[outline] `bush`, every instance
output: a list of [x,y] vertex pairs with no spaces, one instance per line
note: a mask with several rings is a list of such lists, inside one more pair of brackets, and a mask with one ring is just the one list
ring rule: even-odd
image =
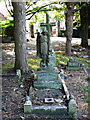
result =
[[13,30],[14,32],[13,28],[14,29],[13,25],[14,27],[13,20],[6,20],[4,21],[0,21],[0,25],[2,30],[2,33],[0,32],[1,35],[3,32],[3,35],[7,35],[8,36],[13,37]]
[[14,29],[13,31],[13,26],[9,26],[5,28],[5,35],[12,37],[13,37]]

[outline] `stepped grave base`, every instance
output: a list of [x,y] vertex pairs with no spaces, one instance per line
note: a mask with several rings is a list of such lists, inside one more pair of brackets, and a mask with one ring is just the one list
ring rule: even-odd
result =
[[60,89],[43,89],[39,90],[41,89],[35,89],[37,90],[33,90],[32,95],[31,102],[32,100],[32,109],[31,111],[33,111],[30,113],[34,114],[47,115],[54,115],[67,114],[67,106],[65,96],[62,90]]

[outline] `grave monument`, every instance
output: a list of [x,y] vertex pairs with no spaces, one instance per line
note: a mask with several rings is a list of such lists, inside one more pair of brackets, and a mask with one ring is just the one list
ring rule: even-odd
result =
[[80,68],[80,63],[74,58],[71,57],[67,63],[66,69],[69,70],[80,70],[81,66]]
[[[34,115],[32,114],[41,115],[47,115],[47,117],[52,118],[52,117],[59,118],[68,118],[68,120],[74,116],[76,116],[76,104],[73,97],[71,96],[70,95],[68,90],[64,81],[64,77],[61,77],[59,72],[58,74],[58,69],[56,67],[56,61],[54,51],[52,49],[50,42],[50,26],[48,18],[49,16],[50,15],[46,14],[46,20],[47,18],[45,25],[47,27],[47,31],[42,31],[40,34],[41,53],[41,57],[42,59],[40,64],[40,68],[37,72],[37,79],[38,80],[34,81],[34,86],[35,90],[32,91],[32,85],[30,88],[30,92],[29,97],[31,97],[27,99],[25,104],[24,105],[24,113],[28,113]],[[63,71],[62,73],[64,73]]]
[[41,44],[40,39],[41,35],[40,37],[40,32],[37,31],[39,30],[36,31],[37,37],[36,42],[37,54],[36,56],[39,57],[41,57]]

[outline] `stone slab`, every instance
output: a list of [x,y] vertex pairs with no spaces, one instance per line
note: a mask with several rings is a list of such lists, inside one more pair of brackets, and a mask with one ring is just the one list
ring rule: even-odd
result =
[[66,95],[67,101],[68,101],[70,96],[69,93],[69,92],[65,83],[64,78],[63,80],[59,74],[58,76],[62,83],[62,87]]
[[69,70],[80,70],[82,68],[78,67],[70,67],[66,66],[66,69]]
[[34,96],[36,96],[38,98],[43,99],[53,97],[53,98],[57,98],[62,99],[63,97],[63,91],[60,89],[41,89],[39,90],[38,88],[37,92],[37,96],[35,93]]
[[80,67],[80,64],[77,62],[68,62],[68,67]]
[[34,87],[38,89],[47,89],[45,88],[53,89],[57,89],[62,88],[62,86],[60,82],[47,82],[41,83],[37,82],[35,83],[34,81]]
[[48,105],[50,106],[32,106],[32,112],[30,112],[34,114],[45,115],[58,115],[67,114],[67,107],[64,105],[56,106],[52,106]]
[[57,80],[58,78],[58,71],[53,71],[55,70],[51,71],[38,71],[37,74],[37,80],[39,81],[43,80],[44,81],[49,80],[47,81],[53,80]]

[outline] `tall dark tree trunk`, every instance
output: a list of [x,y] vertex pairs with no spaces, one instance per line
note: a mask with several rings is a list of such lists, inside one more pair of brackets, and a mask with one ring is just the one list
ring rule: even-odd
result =
[[73,30],[73,23],[74,9],[74,2],[68,2],[66,3],[67,7],[65,11],[65,14],[66,18],[65,17],[66,21],[66,53],[67,55],[71,55],[71,45]]
[[34,38],[34,25],[30,25],[30,34],[31,38]]
[[24,72],[28,72],[28,64],[27,49],[26,51],[27,45],[26,36],[26,32],[25,27],[26,29],[26,24],[25,20],[26,16],[25,12],[26,14],[25,7],[25,2],[12,2],[13,7],[14,11],[14,32],[15,46],[15,70],[17,69],[21,69],[23,73]]
[[[81,46],[86,47],[88,46],[88,24],[89,26],[88,21],[88,6],[86,6],[82,7],[82,9],[80,11],[81,25],[81,34],[82,38],[81,42]],[[83,4],[83,3],[82,2],[82,4]]]
[[60,22],[61,21],[57,20],[56,25],[56,36],[59,37],[60,35]]

